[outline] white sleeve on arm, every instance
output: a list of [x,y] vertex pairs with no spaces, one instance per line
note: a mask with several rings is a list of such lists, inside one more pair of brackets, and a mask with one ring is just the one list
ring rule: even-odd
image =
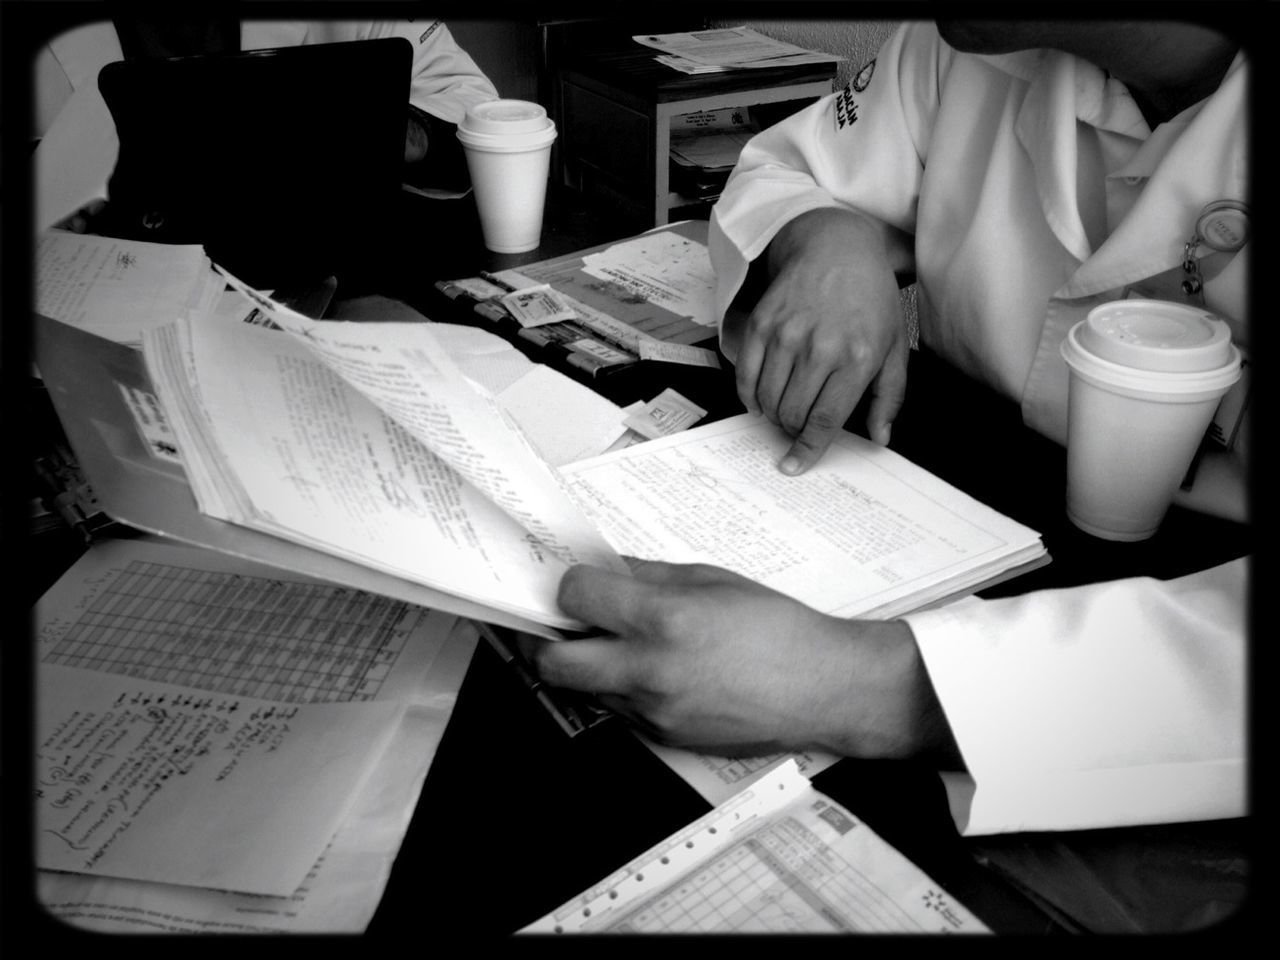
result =
[[466,51],[458,45],[445,23],[438,20],[421,20],[413,22],[375,24],[383,32],[375,35],[407,36],[414,48],[410,102],[420,109],[450,123],[456,124],[461,121],[468,107],[499,98],[499,94],[492,83]]
[[1081,829],[1239,817],[1247,813],[1246,687],[1248,562],[1246,558],[1171,581],[1137,578],[987,601],[975,598],[905,617],[915,635],[930,677],[969,771],[968,777],[944,775],[958,828],[966,836],[1018,831]]
[[709,250],[717,278],[716,315],[722,317],[745,279],[748,264],[759,256],[783,225],[811,209],[842,206],[854,209],[912,235],[929,131],[937,108],[940,79],[951,57],[931,24],[909,23],[890,36],[873,61],[844,88],[761,132],[745,146],[710,219]]
[[460,121],[469,105],[498,98],[498,94],[492,83],[467,52],[458,45],[443,21],[433,19],[383,21],[246,21],[242,26],[242,46],[247,49],[394,37],[403,37],[409,41],[413,49],[409,103],[429,114],[454,124]]

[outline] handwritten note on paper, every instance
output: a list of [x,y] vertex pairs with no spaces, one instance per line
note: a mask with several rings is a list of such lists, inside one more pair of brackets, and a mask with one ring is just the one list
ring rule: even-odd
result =
[[204,691],[296,703],[378,700],[407,703],[403,719],[333,838],[298,888],[283,898],[46,870],[38,871],[37,897],[42,906],[62,921],[101,932],[360,932],[373,914],[478,639],[472,624],[434,611],[281,571],[219,553],[141,537],[95,543],[38,602],[33,615],[40,662],[179,684]]
[[211,309],[221,288],[200,245],[159,244],[51,230],[40,235],[35,253],[36,269],[34,308],[38,313],[121,343],[139,344],[143,330],[169,322],[190,312],[196,314]]
[[716,563],[835,616],[890,616],[919,605],[919,596],[937,584],[985,567],[986,559],[1022,533],[1001,517],[915,469],[895,454],[850,434],[841,435],[818,467],[799,477],[788,477],[775,468],[790,440],[767,420],[744,414],[562,467],[572,493],[620,553],[645,559]]
[[[346,389],[359,393],[531,533],[544,548],[565,563],[595,562],[620,571],[626,566],[576,509],[549,465],[543,461],[524,435],[504,418],[497,403],[470,386],[426,325],[399,324],[394,343],[371,324],[336,324],[314,321],[268,301],[272,320],[307,346],[310,356],[342,379]],[[239,281],[229,278],[234,287],[245,289]],[[368,440],[358,440],[358,447],[367,448]]]
[[36,861],[40,868],[281,896],[293,894],[328,843],[401,720],[404,704],[388,703],[290,705],[42,663],[38,671],[35,797],[37,834]]

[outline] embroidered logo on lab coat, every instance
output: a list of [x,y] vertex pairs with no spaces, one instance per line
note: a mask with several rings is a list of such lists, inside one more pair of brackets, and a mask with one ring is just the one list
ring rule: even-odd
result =
[[430,26],[419,36],[419,43],[420,45],[426,41],[436,30],[440,25],[441,21],[437,20],[432,22]]
[[853,98],[853,90],[851,85],[846,87],[834,98],[834,114],[837,130],[850,126],[857,120],[857,103]]
[[834,113],[837,129],[842,129],[853,124],[858,118],[857,114],[858,104],[853,98],[854,93],[861,93],[866,89],[874,72],[875,60],[873,59],[857,73],[851,81],[836,97],[834,101]]

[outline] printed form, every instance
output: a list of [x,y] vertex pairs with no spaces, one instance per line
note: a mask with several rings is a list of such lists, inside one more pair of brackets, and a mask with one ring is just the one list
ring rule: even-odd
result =
[[524,929],[520,933],[989,933],[989,929],[950,894],[847,810],[817,791],[790,761],[576,897]]
[[[184,458],[201,512],[282,536],[454,594],[517,613],[539,608],[551,626],[578,627],[548,602],[567,564],[586,561],[625,572],[624,563],[578,510],[555,473],[496,400],[473,387],[426,324],[381,324],[315,322],[295,314],[244,288],[285,332],[238,324],[179,324],[149,333],[144,348],[158,393],[184,451],[212,450],[207,456]],[[176,401],[192,381],[185,371],[199,370],[192,400]],[[234,477],[253,481],[253,501]],[[217,474],[206,479],[201,460]],[[213,448],[201,437],[217,437]]]
[[[35,880],[38,900],[51,914],[73,925],[112,932],[360,932],[375,910],[475,646],[474,628],[449,615],[205,551],[144,538],[97,543],[38,603],[39,753],[41,819],[55,828],[59,869],[40,869]],[[376,758],[360,779],[330,783],[341,813],[302,844],[297,831],[319,818],[312,801],[280,803],[281,837],[257,837],[264,851],[229,850],[240,829],[215,818],[256,819],[310,762],[307,751],[344,763],[331,747],[344,749],[348,767],[360,767],[355,751]],[[197,797],[164,827],[146,823],[145,814],[179,795],[180,781],[204,778],[208,797]],[[255,876],[289,872],[285,889],[258,894],[240,890],[248,858],[256,858]],[[110,784],[98,815],[67,823],[103,783]],[[123,879],[102,868],[122,859],[127,842],[138,879]],[[164,864],[147,863],[146,839],[165,852]],[[96,873],[82,872],[83,860],[99,852]],[[72,860],[69,840],[92,847]],[[236,809],[204,816],[216,801]],[[213,845],[198,858],[190,851],[204,843]],[[283,863],[263,864],[268,851]]]

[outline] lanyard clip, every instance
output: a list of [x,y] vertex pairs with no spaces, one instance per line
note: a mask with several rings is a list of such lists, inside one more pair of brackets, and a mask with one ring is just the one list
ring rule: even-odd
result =
[[1202,210],[1196,222],[1193,236],[1184,246],[1184,256],[1182,267],[1187,276],[1181,283],[1181,290],[1188,296],[1202,303],[1204,280],[1199,267],[1198,249],[1202,245],[1216,252],[1235,253],[1248,242],[1250,231],[1249,213],[1247,205],[1239,201],[1223,199],[1209,203]]

